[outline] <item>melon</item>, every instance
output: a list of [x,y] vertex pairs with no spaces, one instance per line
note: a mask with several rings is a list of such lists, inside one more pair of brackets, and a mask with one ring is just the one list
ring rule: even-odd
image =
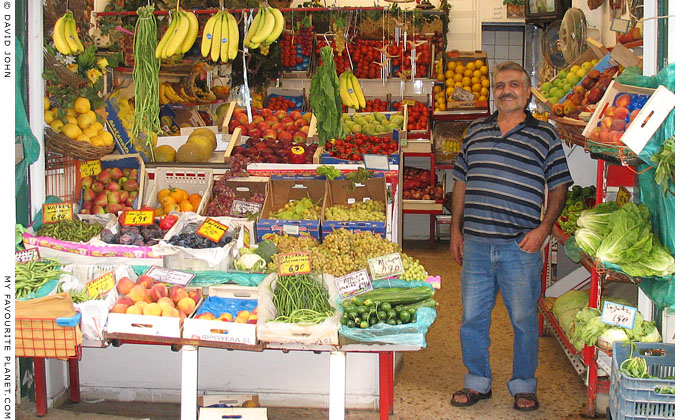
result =
[[176,152],[172,146],[168,145],[162,145],[154,149],[154,157],[156,162],[175,162]]
[[206,156],[206,152],[203,147],[198,144],[192,143],[184,143],[178,150],[176,156],[176,162],[195,163],[202,163],[207,161],[208,157]]
[[211,156],[211,155],[215,149],[212,144],[207,137],[199,135],[191,135],[188,139],[186,143],[189,144],[196,144],[203,149],[207,161]]
[[198,135],[204,136],[204,137],[208,138],[211,143],[212,143],[213,147],[212,151],[216,151],[215,150],[217,146],[216,136],[214,132],[210,129],[206,128],[198,128],[194,130],[191,132],[190,137]]

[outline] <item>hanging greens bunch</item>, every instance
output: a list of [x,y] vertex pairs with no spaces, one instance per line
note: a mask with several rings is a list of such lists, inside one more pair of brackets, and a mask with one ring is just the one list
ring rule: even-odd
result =
[[655,172],[655,180],[658,185],[662,186],[664,194],[668,193],[670,190],[673,195],[675,183],[675,136],[669,137],[671,138],[666,139],[660,151],[653,155],[650,159],[658,165]]
[[316,70],[311,80],[310,93],[310,103],[317,120],[317,132],[320,146],[324,146],[326,142],[332,139],[341,137],[343,133],[341,118],[342,112],[342,103],[339,91],[339,83],[333,56],[333,49],[330,47],[322,47],[320,53],[321,53],[322,63]]

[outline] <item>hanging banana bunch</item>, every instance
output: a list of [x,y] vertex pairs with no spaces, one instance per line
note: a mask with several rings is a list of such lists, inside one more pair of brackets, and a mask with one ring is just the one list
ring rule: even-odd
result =
[[76,30],[76,22],[71,11],[69,11],[56,21],[53,31],[53,40],[56,50],[63,55],[77,55],[82,53],[84,49]]
[[212,61],[220,60],[223,64],[233,59],[237,56],[239,44],[239,30],[237,21],[233,14],[223,10],[219,10],[216,14],[209,19],[204,27],[202,35],[201,54],[205,57],[210,56]]
[[348,107],[357,110],[362,109],[366,107],[366,101],[361,88],[360,83],[357,78],[351,71],[346,71],[341,74],[339,78],[339,92],[342,103]]
[[197,18],[194,13],[179,8],[172,12],[172,19],[171,23],[156,47],[155,54],[156,58],[166,59],[177,54],[183,54],[190,50],[197,38],[199,26]]
[[271,44],[279,38],[283,31],[284,27],[284,18],[280,10],[261,4],[258,12],[251,24],[244,38],[244,46],[253,49],[260,48],[261,55],[268,55]]

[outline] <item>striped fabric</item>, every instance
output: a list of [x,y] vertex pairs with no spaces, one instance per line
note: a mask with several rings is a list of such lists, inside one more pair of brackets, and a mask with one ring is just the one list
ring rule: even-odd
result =
[[548,123],[536,120],[528,112],[526,120],[502,137],[497,121],[497,112],[488,118],[474,122],[468,129],[461,151],[456,160],[453,173],[455,179],[466,183],[463,234],[475,237],[496,240],[514,240],[538,226],[541,220],[541,210],[545,196],[545,185],[550,190],[562,184],[572,183],[564,152],[556,130]]

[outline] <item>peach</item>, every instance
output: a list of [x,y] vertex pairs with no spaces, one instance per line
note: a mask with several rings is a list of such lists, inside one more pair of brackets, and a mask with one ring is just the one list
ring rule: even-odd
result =
[[244,323],[246,324],[248,322],[248,318],[246,317],[236,317],[234,321],[232,322],[237,323]]
[[590,134],[590,138],[595,141],[599,141],[600,139],[600,133],[602,129],[602,127],[595,127],[593,131]]
[[187,315],[191,314],[194,310],[196,303],[192,298],[188,297],[180,300],[177,305],[178,309],[182,310],[186,315]]
[[632,122],[636,118],[640,111],[640,109],[634,109],[629,115],[629,121]]
[[143,310],[143,308],[149,303],[145,301],[140,301],[135,303],[135,306],[137,306]]
[[127,313],[127,310],[130,306],[125,305],[125,304],[118,303],[114,305],[115,306],[111,309],[111,313],[123,313],[121,314]]
[[601,121],[601,126],[604,128],[608,128],[610,129],[614,120],[612,117],[608,116]]
[[156,316],[160,316],[162,312],[162,310],[160,306],[156,303],[148,303],[143,309],[143,314],[145,315]]
[[623,131],[625,128],[626,123],[624,119],[614,119],[610,127],[611,131]]
[[619,119],[624,120],[628,117],[629,111],[627,108],[623,107],[619,107],[614,110],[613,117],[615,119]]
[[217,319],[216,318],[212,313],[208,312],[204,312],[195,316],[196,319],[213,320]]
[[616,108],[613,106],[609,106],[605,109],[604,114],[604,116],[609,117],[613,117],[614,112]]
[[172,307],[167,306],[163,306],[162,313],[161,311],[161,316],[166,317],[174,317],[178,318],[179,316],[178,310]]
[[136,283],[137,284],[143,285],[145,288],[150,289],[153,285],[153,278],[147,275],[142,275],[137,278]]
[[611,131],[609,138],[610,143],[612,143],[618,145],[623,145],[624,143],[620,140],[624,133],[623,131]]
[[239,318],[243,318],[247,319],[251,314],[250,312],[246,310],[243,310],[238,312],[236,317]]
[[177,309],[178,313],[178,315],[183,322],[187,317],[187,314],[180,309]]
[[216,319],[219,320],[228,322],[232,322],[233,318],[232,314],[226,312],[219,315]]
[[196,290],[193,290],[186,293],[189,295],[187,296],[194,300],[195,304],[199,302],[201,298],[201,296],[200,292]]
[[142,315],[144,313],[143,312],[142,308],[138,305],[135,305],[128,307],[126,311],[126,314],[138,315]]
[[151,294],[151,289],[146,289],[145,296],[143,300],[144,301],[148,303],[150,303],[154,302],[154,300]]
[[119,293],[123,295],[127,295],[135,284],[134,282],[127,277],[123,277],[118,281],[117,285],[117,289]]
[[134,304],[134,302],[130,297],[126,296],[121,296],[116,302],[116,304],[122,304],[126,306],[130,306]]
[[169,291],[169,296],[175,303],[176,304],[182,299],[185,297],[188,297],[187,291],[185,290],[183,286],[179,285],[173,285]]
[[602,128],[602,129],[599,136],[600,138],[599,142],[600,141],[602,143],[608,143],[610,140],[610,130],[607,128]]
[[247,323],[252,324],[256,324],[258,320],[258,316],[256,314],[252,314],[248,317],[247,322]]
[[152,286],[150,294],[153,300],[157,302],[159,300],[164,297],[168,297],[168,289],[166,285],[161,283],[157,283]]
[[618,107],[626,107],[631,104],[631,99],[630,95],[626,94],[621,94],[616,98],[615,102],[615,106]]
[[136,285],[131,288],[131,289],[127,295],[130,299],[134,302],[142,301],[147,296],[146,289],[144,286],[140,285]]
[[175,308],[175,303],[171,298],[167,297],[162,297],[156,302],[162,307],[168,307]]

